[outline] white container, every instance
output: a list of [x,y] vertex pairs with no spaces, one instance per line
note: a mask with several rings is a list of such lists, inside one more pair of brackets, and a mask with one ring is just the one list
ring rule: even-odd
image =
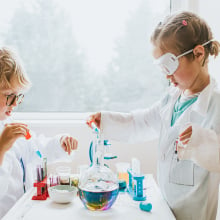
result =
[[50,197],[54,202],[59,203],[68,203],[72,201],[77,194],[77,188],[73,186],[65,185],[55,185],[57,186],[50,187],[48,188],[48,192]]

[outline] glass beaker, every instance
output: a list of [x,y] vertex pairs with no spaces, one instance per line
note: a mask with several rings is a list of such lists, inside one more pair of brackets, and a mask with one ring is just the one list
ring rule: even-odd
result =
[[96,145],[94,146],[93,161],[92,166],[88,168],[80,178],[79,183],[79,196],[83,203],[86,208],[90,210],[106,210],[110,208],[113,204],[118,196],[119,188],[117,177],[109,168],[104,165],[103,160],[103,152],[104,148],[103,141],[97,140],[99,141],[93,142]]
[[70,178],[71,168],[67,166],[58,166],[56,169],[57,174],[59,179],[59,184],[62,185],[70,185]]
[[129,177],[128,172],[127,172],[130,167],[130,164],[126,162],[119,162],[114,166],[116,166],[117,174],[119,180],[123,180],[127,182],[126,183],[127,185],[129,181]]

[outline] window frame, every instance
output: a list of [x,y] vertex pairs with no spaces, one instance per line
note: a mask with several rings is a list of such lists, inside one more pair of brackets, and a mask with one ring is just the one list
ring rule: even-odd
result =
[[[74,112],[70,113],[71,112],[14,112],[13,118],[16,120],[20,120],[36,124],[43,122],[54,123],[79,123],[81,124],[85,122],[86,118],[88,118],[93,112],[78,113]],[[195,12],[198,10],[199,6],[199,0],[170,0],[170,12],[172,13],[178,10],[190,10]]]
[[46,121],[50,122],[52,121],[55,123],[71,123],[75,122],[80,123],[84,122],[93,112],[79,113],[72,112],[74,113],[66,112],[14,112],[13,115],[13,119],[17,121],[21,121],[20,120],[32,123],[38,123],[41,121]]

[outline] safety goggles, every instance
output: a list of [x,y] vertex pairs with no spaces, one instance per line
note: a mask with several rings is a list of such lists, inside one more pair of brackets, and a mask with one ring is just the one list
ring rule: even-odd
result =
[[[177,56],[171,53],[166,53],[157,59],[156,59],[154,63],[159,66],[162,71],[165,75],[173,75],[174,73],[177,69],[179,65],[179,61],[178,59],[192,52],[193,52],[194,49],[191,49]],[[213,39],[208,41],[201,45],[204,46],[210,43]]]

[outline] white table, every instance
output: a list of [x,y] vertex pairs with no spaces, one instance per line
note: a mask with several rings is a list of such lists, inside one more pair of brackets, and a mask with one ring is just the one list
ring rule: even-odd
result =
[[31,200],[32,196],[36,189],[29,190],[13,207],[5,216],[2,220],[13,220],[17,219],[36,220],[51,220],[56,219],[69,220],[67,219],[76,220],[103,220],[124,220],[122,219],[131,220],[147,220],[145,219],[154,220],[175,220],[175,218],[162,196],[152,175],[148,174],[146,177],[146,187],[147,201],[151,202],[153,207],[151,212],[146,212],[139,209],[139,204],[140,202],[132,200],[132,199],[128,193],[120,193],[116,201],[110,209],[105,211],[90,211],[85,208],[79,197],[75,198],[72,203],[66,204],[57,204],[53,202],[50,198],[44,201],[37,201]]

